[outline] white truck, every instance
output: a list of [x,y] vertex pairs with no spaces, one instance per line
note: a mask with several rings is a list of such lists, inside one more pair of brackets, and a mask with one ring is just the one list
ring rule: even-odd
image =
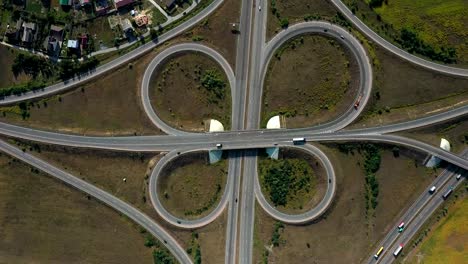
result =
[[299,137],[301,138],[293,138],[292,142],[293,142],[294,145],[304,144],[306,141],[307,140],[303,137]]

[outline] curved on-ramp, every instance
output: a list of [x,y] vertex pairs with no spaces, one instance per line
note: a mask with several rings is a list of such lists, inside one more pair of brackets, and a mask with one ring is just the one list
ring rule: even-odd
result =
[[318,148],[309,144],[298,146],[283,146],[290,148],[296,148],[304,151],[313,156],[318,158],[325,169],[327,176],[327,189],[323,198],[317,206],[306,212],[301,214],[288,214],[281,212],[272,206],[266,199],[261,188],[257,170],[255,170],[256,175],[255,180],[255,194],[260,205],[270,216],[279,221],[290,224],[304,224],[313,221],[319,217],[328,209],[332,202],[336,191],[336,178],[332,163],[330,161],[326,155]]
[[210,57],[220,65],[224,71],[228,79],[231,92],[232,103],[234,106],[236,83],[234,72],[223,56],[213,49],[204,45],[193,43],[182,43],[170,47],[164,50],[153,59],[146,69],[141,86],[141,98],[144,109],[147,115],[154,124],[166,133],[174,135],[185,135],[192,134],[191,132],[187,132],[176,129],[164,122],[156,113],[152,107],[149,92],[150,81],[153,73],[159,65],[171,57],[179,53],[188,52],[199,52]]
[[[207,215],[201,218],[190,220],[180,218],[176,217],[166,210],[160,201],[157,189],[157,185],[160,176],[165,166],[172,161],[181,156],[187,154],[204,151],[208,151],[205,149],[197,149],[195,150],[187,150],[183,151],[177,150],[172,151],[167,154],[157,163],[152,172],[149,182],[149,195],[153,206],[160,216],[167,222],[180,228],[193,229],[202,227],[212,222],[222,213],[226,206],[230,197],[230,192],[232,189],[230,185],[232,183],[229,178],[227,179],[223,194],[217,206]],[[227,177],[231,177],[229,173]]]
[[[327,123],[308,128],[295,129],[298,131],[308,131],[318,133],[323,133],[335,131],[344,128],[356,119],[363,110],[370,97],[373,83],[373,75],[370,60],[364,48],[361,44],[354,36],[344,29],[328,22],[318,21],[307,22],[299,23],[289,27],[279,33],[267,43],[263,50],[261,70],[261,89],[263,89],[266,74],[268,69],[268,65],[274,54],[281,46],[289,40],[297,36],[305,34],[318,34],[331,37],[346,47],[351,53],[358,64],[360,77],[358,92],[354,101],[344,113],[334,120]],[[362,96],[358,109],[354,109],[354,103],[361,94]]]
[[354,15],[350,9],[340,0],[330,0],[344,16],[350,21],[362,32],[376,43],[399,57],[412,63],[425,68],[431,70],[451,75],[463,77],[468,77],[468,69],[459,68],[436,63],[424,59],[411,54],[397,47],[386,40],[377,34],[358,18]]
[[16,158],[32,166],[37,168],[77,189],[86,193],[99,200],[110,207],[123,214],[147,230],[164,244],[176,258],[181,263],[193,263],[184,249],[180,246],[176,240],[159,225],[146,215],[137,209],[114,196],[105,191],[70,174],[53,166],[48,163],[43,161],[8,144],[2,140],[0,140],[0,150],[11,156]]

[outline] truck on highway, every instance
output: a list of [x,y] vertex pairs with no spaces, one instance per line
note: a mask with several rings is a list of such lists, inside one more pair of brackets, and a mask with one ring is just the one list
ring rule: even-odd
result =
[[404,230],[405,224],[406,223],[402,222],[398,225],[397,230],[398,228],[398,232],[402,232]]
[[223,148],[222,147],[222,145],[223,144],[220,143],[216,144],[216,148],[219,149]]
[[429,190],[429,193],[432,194],[436,191],[436,186],[432,186]]
[[362,98],[363,96],[364,95],[360,94],[354,105],[354,108],[357,109],[358,109],[359,106]]
[[375,260],[376,258],[377,260],[383,251],[384,247],[383,246],[381,247],[380,248],[374,256]]
[[293,138],[292,142],[293,142],[294,145],[304,144],[306,141],[307,140],[303,137],[299,137],[301,138]]
[[394,252],[393,254],[395,258],[396,257],[401,253],[401,252],[403,248],[403,244],[400,244]]
[[443,196],[443,199],[447,199],[451,194],[453,191],[453,187],[451,187],[443,194],[442,198]]

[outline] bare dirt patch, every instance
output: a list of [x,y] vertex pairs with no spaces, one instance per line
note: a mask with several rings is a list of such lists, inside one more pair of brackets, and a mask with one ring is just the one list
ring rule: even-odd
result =
[[[177,128],[186,130],[203,131],[205,127],[204,122],[208,119],[215,119],[219,121],[224,125],[225,129],[230,127],[231,99],[231,91],[225,74],[223,70],[216,62],[205,55],[198,53],[187,52],[189,53],[178,53],[168,59],[156,69],[151,78],[150,85],[150,98],[153,106],[160,117],[166,122]],[[225,85],[222,87],[218,87],[211,91],[205,86],[204,79],[210,72],[215,72],[217,81],[218,80]]]
[[[272,38],[275,34],[281,30],[281,19],[287,19],[290,25],[296,23],[311,19],[320,20],[330,20],[337,12],[333,4],[325,0],[267,0],[268,2],[267,31],[267,40]],[[272,11],[274,6],[277,11]]]
[[223,55],[234,69],[236,54],[237,35],[232,31],[232,23],[239,23],[241,1],[235,0],[226,0],[221,5],[214,13],[204,20],[191,30],[184,33],[184,34],[180,37],[186,41],[199,41],[214,48]]
[[81,193],[44,174],[32,172],[29,167],[2,154],[0,158],[0,215],[1,233],[0,244],[0,262],[9,263],[30,263],[34,262],[53,263],[75,263],[79,262],[98,263],[152,263],[151,249],[144,247],[144,237],[140,234],[137,226],[111,209],[101,204]]
[[208,164],[208,153],[204,152],[198,152],[184,155],[174,160],[165,167],[158,183],[158,192],[160,200],[166,209],[175,216],[190,219],[203,217],[209,213],[217,205],[223,194],[225,187],[227,175],[227,160],[224,159],[214,164]]
[[265,81],[262,113],[264,124],[271,117],[278,114],[286,116],[286,127],[305,127],[329,121],[341,114],[351,105],[356,95],[359,83],[359,73],[355,59],[351,57],[346,48],[333,39],[320,35],[304,35],[295,38],[282,46],[271,60]]

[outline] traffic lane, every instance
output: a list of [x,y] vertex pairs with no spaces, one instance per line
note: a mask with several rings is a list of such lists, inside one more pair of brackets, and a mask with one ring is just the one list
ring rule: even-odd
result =
[[440,189],[442,189],[455,173],[447,169],[442,172],[431,184],[430,186],[437,186],[436,192],[432,194],[429,191],[430,187],[426,188],[426,189],[420,196],[405,213],[392,228],[393,230],[389,232],[383,241],[379,245],[375,252],[382,246],[384,247],[384,252],[382,252],[382,256],[376,261],[372,254],[369,258],[367,263],[379,263],[381,258],[388,253],[392,246],[400,235],[401,233],[396,228],[399,223],[404,222],[406,226],[404,232],[411,227],[414,219],[418,214],[430,201],[432,199],[437,196]]
[[[409,209],[406,209],[404,214],[391,228],[392,230],[388,232],[386,236],[378,245],[374,252],[377,252],[382,245],[386,251],[394,242],[400,233],[397,231],[396,227],[399,223],[404,222],[408,225],[412,220],[412,219],[426,204],[440,189],[454,174],[457,174],[458,170],[453,166],[449,165],[449,167],[442,172],[426,189],[416,200],[410,207]],[[429,193],[430,186],[436,186],[437,188],[434,194]],[[374,263],[375,261],[373,254],[368,258],[368,263]],[[468,151],[465,150],[461,155],[466,158],[468,155]]]
[[192,263],[190,258],[185,251],[172,236],[167,233],[164,229],[153,221],[147,216],[135,208],[114,196],[74,176],[51,165],[0,140],[0,150],[11,156],[12,156],[60,180],[77,189],[86,193],[125,215],[144,228],[162,242],[176,258],[180,263]]
[[402,234],[399,238],[396,243],[390,251],[390,254],[388,254],[382,259],[381,263],[392,263],[396,259],[393,255],[394,250],[396,249],[396,245],[402,244],[405,246],[412,246],[408,244],[412,238],[419,230],[428,218],[442,205],[445,200],[442,198],[442,194],[447,191],[449,187],[453,186],[455,188],[463,182],[464,178],[457,181],[455,177],[451,177],[449,181],[443,187],[443,192],[436,196],[431,201],[415,219],[411,227],[406,230]]
[[228,218],[226,232],[225,262],[225,263],[230,264],[236,263],[237,237],[238,221],[239,203],[240,197],[239,199],[241,176],[240,178],[242,160],[240,151],[229,152],[230,158],[230,168],[229,173],[232,173],[230,187],[230,196],[228,210]]

